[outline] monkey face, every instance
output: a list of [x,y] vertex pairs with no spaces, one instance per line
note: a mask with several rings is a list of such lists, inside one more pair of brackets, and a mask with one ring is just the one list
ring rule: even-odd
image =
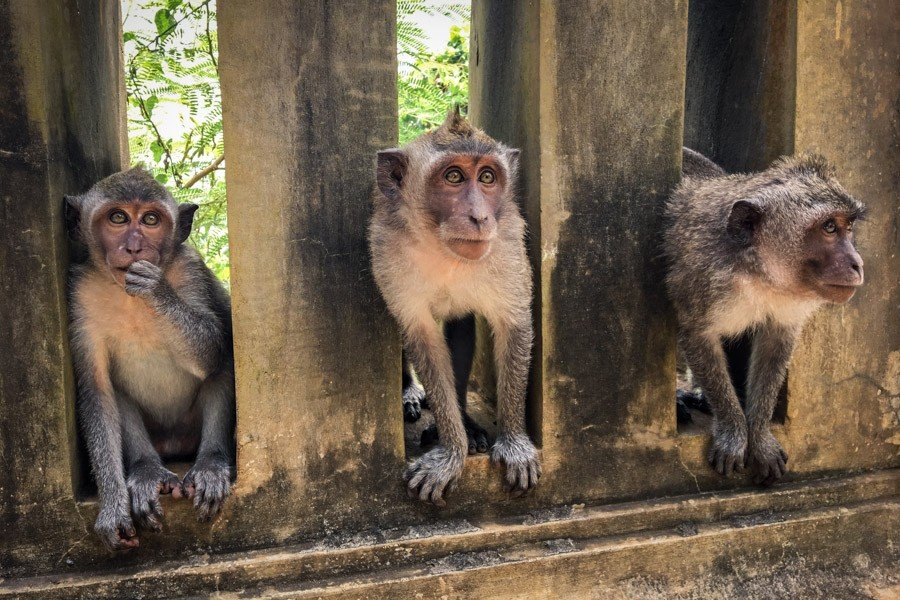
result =
[[844,214],[832,214],[819,221],[807,230],[804,240],[804,255],[801,271],[801,276],[805,285],[812,291],[828,302],[843,303],[849,300],[864,280],[863,261],[853,244],[853,220]]
[[110,202],[98,207],[94,214],[92,221],[93,232],[106,263],[117,280],[123,282],[127,270],[132,263],[143,259],[158,266],[171,244],[173,225],[170,213],[160,202],[137,202]]
[[480,260],[490,253],[492,242],[496,236],[498,211],[506,185],[506,174],[501,165],[491,156],[465,155],[450,155],[433,169],[428,180],[429,191],[426,202],[426,210],[437,227],[439,237],[447,248],[456,256],[473,261]]

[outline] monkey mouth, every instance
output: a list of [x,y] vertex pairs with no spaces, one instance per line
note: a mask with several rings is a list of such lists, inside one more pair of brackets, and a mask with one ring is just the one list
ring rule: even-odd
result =
[[859,284],[826,284],[824,286],[824,295],[828,301],[839,303],[843,303],[848,301],[854,296]]
[[489,253],[491,246],[491,240],[485,239],[450,238],[447,243],[452,252],[457,255],[469,260],[479,260]]

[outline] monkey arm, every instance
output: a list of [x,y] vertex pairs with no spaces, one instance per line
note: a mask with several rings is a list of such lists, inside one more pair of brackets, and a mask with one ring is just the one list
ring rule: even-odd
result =
[[542,473],[538,453],[527,433],[525,425],[525,399],[533,336],[530,311],[526,309],[518,313],[513,323],[500,321],[492,323],[498,389],[497,416],[499,430],[497,439],[491,452],[492,462],[506,465],[505,486],[514,498],[536,486]]
[[198,452],[198,457],[220,455],[226,461],[230,463],[233,459],[233,440],[235,405],[233,368],[220,369],[202,384],[198,397],[202,412],[202,425],[201,440]]
[[457,451],[462,455],[466,455],[468,443],[462,420],[462,415],[457,401],[450,353],[441,331],[436,323],[430,316],[426,319],[404,327],[404,347],[417,375],[424,385],[437,427],[440,444],[453,451]]
[[[162,270],[157,266],[145,261],[136,261],[128,270],[125,289],[127,293],[144,298],[155,311],[170,322],[183,336],[202,370],[206,376],[221,362],[225,347],[225,336],[223,325],[213,311],[190,304],[184,300],[181,294],[164,278]],[[201,280],[190,280],[182,287],[195,286],[201,288],[209,282]],[[181,289],[182,294],[193,291],[201,297],[208,297],[206,290],[199,289],[195,290]],[[208,275],[204,272],[201,277]]]
[[533,340],[533,331],[530,313],[526,313],[519,321],[511,326],[500,323],[492,324],[494,335],[494,350],[497,373],[497,412],[499,436],[525,435],[525,400],[527,383]]
[[747,413],[748,431],[751,438],[768,428],[773,414],[779,391],[784,382],[788,365],[794,346],[797,332],[795,328],[769,321],[754,334],[753,343],[748,374]]
[[687,330],[682,332],[679,342],[688,364],[708,399],[714,415],[713,443],[708,456],[708,461],[721,475],[730,476],[733,471],[740,471],[744,468],[747,443],[747,423],[728,372],[726,358],[720,341],[702,331]]
[[93,340],[81,329],[85,326],[76,321],[72,326],[71,346],[75,376],[78,390],[78,413],[82,432],[88,452],[91,466],[98,489],[100,508],[95,527],[104,543],[111,549],[129,548],[137,545],[136,533],[129,512],[129,496],[124,474],[121,420],[109,372],[109,360],[105,347]]
[[780,389],[784,381],[788,364],[799,328],[793,326],[776,323],[770,320],[754,334],[748,376],[747,405],[747,417],[749,441],[748,448],[748,459],[754,471],[754,480],[759,483],[771,483],[783,476],[786,471],[787,455],[770,431],[769,426]]

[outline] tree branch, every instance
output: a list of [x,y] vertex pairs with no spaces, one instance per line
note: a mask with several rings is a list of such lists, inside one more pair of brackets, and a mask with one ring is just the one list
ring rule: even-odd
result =
[[183,189],[187,189],[191,187],[218,168],[220,164],[224,161],[225,157],[224,153],[216,158],[211,164],[195,174],[185,182],[181,187]]

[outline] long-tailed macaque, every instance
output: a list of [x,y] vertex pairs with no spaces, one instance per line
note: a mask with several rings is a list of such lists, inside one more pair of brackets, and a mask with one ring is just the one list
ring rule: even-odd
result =
[[[202,521],[217,514],[230,490],[234,449],[234,382],[230,301],[227,293],[193,248],[184,244],[190,233],[196,204],[176,204],[172,196],[146,172],[137,168],[106,177],[83,195],[66,197],[70,226],[89,253],[86,262],[74,266],[70,279],[70,327],[71,347],[78,392],[78,417],[99,493],[100,510],[94,528],[110,549],[128,549],[139,545],[135,525],[159,531],[163,514],[159,494],[191,497]],[[164,466],[163,458],[197,456],[183,480]]]
[[[782,158],[760,173],[727,175],[720,167],[698,153],[684,149],[684,179],[671,196],[666,208],[667,223],[663,245],[668,262],[667,287],[680,324],[679,347],[713,412],[713,439],[707,460],[724,477],[750,466],[758,483],[772,483],[786,472],[787,455],[770,430],[769,425],[797,335],[808,317],[825,302],[842,303],[848,301],[863,282],[863,261],[853,245],[853,224],[865,214],[865,207],[844,190],[835,178],[833,168],[821,157]],[[722,342],[748,332],[752,333],[752,347],[746,384],[745,411],[741,406],[729,373]]]
[[375,278],[390,311],[401,327],[406,354],[422,381],[437,425],[438,445],[413,462],[405,474],[410,495],[439,506],[459,478],[469,446],[468,419],[460,408],[458,389],[465,390],[465,382],[459,382],[454,374],[469,371],[453,365],[470,344],[466,338],[457,343],[442,328],[440,322],[464,322],[473,314],[483,315],[493,331],[498,385],[498,436],[490,453],[494,462],[506,465],[505,483],[515,496],[535,487],[542,472],[538,454],[525,429],[525,396],[533,336],[531,314],[532,275],[524,243],[525,223],[514,200],[518,154],[472,126],[455,110],[440,128],[425,134],[402,148],[378,152],[373,216],[369,236]]

